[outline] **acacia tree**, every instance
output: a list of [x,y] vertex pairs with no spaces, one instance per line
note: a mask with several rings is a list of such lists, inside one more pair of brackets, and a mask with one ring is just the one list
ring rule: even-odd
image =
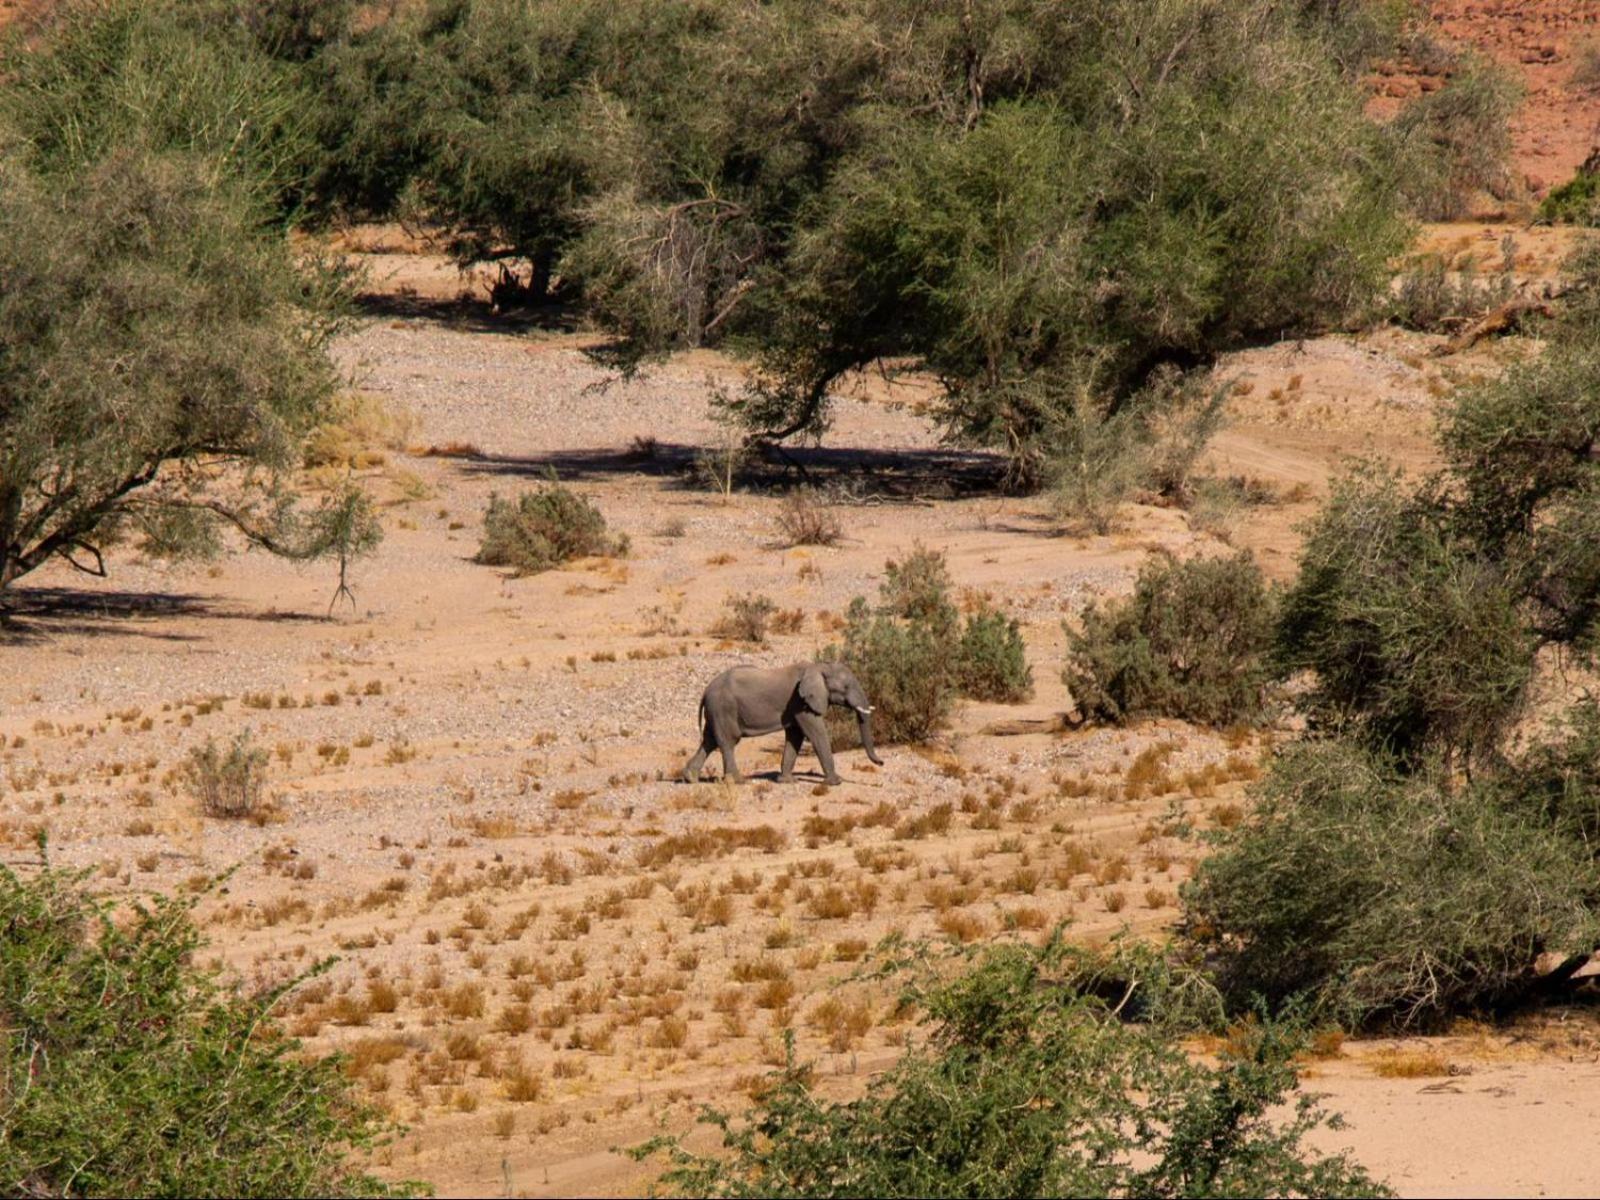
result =
[[126,539],[168,556],[213,550],[221,527],[230,524],[267,549],[302,557],[359,551],[376,536],[369,510],[356,494],[340,494],[308,517],[281,486],[282,472],[299,465],[303,435],[323,416],[338,379],[324,349],[333,331],[332,281],[297,264],[282,238],[263,234],[261,207],[241,188],[227,185],[203,156],[118,150],[93,167],[39,177],[14,164],[0,178],[0,588],[58,557],[89,573],[104,574],[106,547]]

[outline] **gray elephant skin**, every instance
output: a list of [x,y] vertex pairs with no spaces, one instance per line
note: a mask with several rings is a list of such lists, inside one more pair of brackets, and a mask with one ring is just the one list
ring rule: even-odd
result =
[[786,738],[779,779],[789,781],[798,753],[807,739],[812,743],[828,784],[840,783],[824,718],[830,704],[854,709],[863,747],[873,764],[883,763],[875,751],[871,726],[872,707],[854,674],[841,663],[817,662],[767,669],[739,665],[721,673],[708,684],[700,703],[702,738],[700,747],[684,768],[685,779],[697,783],[705,760],[713,749],[721,751],[725,778],[732,782],[742,781],[735,759],[735,747],[740,739],[784,730]]

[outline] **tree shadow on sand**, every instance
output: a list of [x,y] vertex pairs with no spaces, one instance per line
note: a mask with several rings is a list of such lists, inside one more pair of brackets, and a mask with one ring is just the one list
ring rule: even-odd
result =
[[172,642],[199,641],[202,635],[160,628],[150,623],[177,617],[197,617],[282,623],[319,622],[324,618],[314,614],[268,610],[245,610],[220,604],[216,598],[190,593],[109,591],[16,585],[0,601],[0,646],[14,646],[66,636],[110,636],[139,637]]
[[[986,451],[938,449],[884,449],[825,447],[756,447],[739,474],[739,491],[771,492],[806,486],[834,489],[845,496],[904,501],[931,501],[997,493],[1003,487],[1006,463],[1002,455]],[[568,483],[641,475],[671,478],[684,490],[709,490],[695,479],[694,465],[702,449],[693,445],[648,440],[626,448],[575,449],[528,456],[476,455],[462,460],[462,472],[480,477],[535,481],[554,475]]]

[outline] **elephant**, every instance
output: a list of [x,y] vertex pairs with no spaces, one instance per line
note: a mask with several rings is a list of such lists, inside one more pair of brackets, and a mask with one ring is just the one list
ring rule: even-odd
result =
[[706,688],[700,702],[701,746],[683,769],[687,782],[698,782],[702,766],[713,748],[721,751],[726,780],[742,782],[733,753],[740,738],[784,730],[786,738],[779,779],[790,781],[794,763],[805,740],[809,739],[820,761],[827,784],[840,784],[824,719],[829,704],[850,707],[856,712],[863,748],[871,762],[882,765],[872,740],[871,717],[873,710],[862,688],[849,668],[838,662],[814,662],[769,669],[746,666],[733,667],[716,676]]

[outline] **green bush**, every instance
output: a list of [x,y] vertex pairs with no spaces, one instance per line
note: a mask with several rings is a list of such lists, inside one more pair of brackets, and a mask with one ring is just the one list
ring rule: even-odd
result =
[[1254,1026],[1246,1045],[1213,1067],[1197,1062],[1158,1029],[1120,1023],[1108,1002],[1090,997],[1081,959],[1054,942],[1042,948],[1007,946],[987,950],[961,973],[908,990],[906,1003],[927,1025],[925,1036],[851,1101],[833,1101],[816,1094],[811,1072],[793,1062],[773,1076],[743,1118],[712,1110],[702,1119],[722,1132],[722,1153],[701,1155],[665,1138],[635,1149],[636,1157],[665,1152],[671,1162],[660,1181],[678,1194],[706,1196],[917,1196],[940,1197],[1388,1195],[1388,1190],[1344,1156],[1323,1156],[1303,1143],[1308,1133],[1335,1122],[1307,1097],[1289,1101],[1296,1087],[1295,1038],[1276,1024]]
[[925,623],[944,630],[956,621],[956,610],[949,595],[953,583],[944,556],[941,552],[929,550],[918,541],[904,559],[886,561],[885,578],[880,587],[881,608],[888,614],[904,620]]
[[1017,620],[991,608],[968,615],[962,635],[957,660],[957,685],[961,693],[974,699],[994,702],[1017,703],[1030,698],[1033,688],[1031,667],[1026,663],[1025,646]]
[[[849,664],[874,706],[874,738],[881,742],[924,742],[940,729],[958,697],[1017,703],[1031,694],[1032,676],[1018,622],[986,607],[968,617],[964,625],[950,594],[952,582],[943,554],[918,544],[901,560],[888,560],[877,607],[858,596],[847,609],[842,642],[824,652]],[[841,716],[830,716],[830,730],[840,745],[855,745],[855,724]]]
[[1119,722],[1154,716],[1176,717],[1212,725],[1257,722],[1267,708],[1275,598],[1248,552],[1226,559],[1198,559],[1180,563],[1169,555],[1155,556],[1141,569],[1131,598],[1088,606],[1080,630],[1067,626],[1067,660],[1062,675],[1083,718]]
[[1284,669],[1313,671],[1312,687],[1300,701],[1320,728],[1346,732],[1406,763],[1432,752],[1475,759],[1494,754],[1504,733],[1521,713],[1534,670],[1535,639],[1526,622],[1522,598],[1503,560],[1483,555],[1438,497],[1407,494],[1396,476],[1367,468],[1339,481],[1303,543],[1299,577],[1284,598],[1276,643]]
[[605,518],[591,501],[554,481],[533,490],[521,493],[514,502],[492,493],[484,518],[484,531],[476,561],[488,565],[510,567],[517,576],[547,571],[573,559],[588,556],[617,556],[627,553],[628,538],[608,534]]
[[1480,56],[1468,53],[1451,62],[1451,77],[1443,88],[1425,95],[1404,107],[1387,129],[1398,148],[1402,190],[1413,211],[1424,220],[1454,220],[1463,215],[1478,194],[1485,191],[1504,199],[1515,190],[1510,169],[1512,144],[1508,122],[1522,100],[1521,86],[1507,70]]
[[350,1162],[389,1132],[383,1117],[359,1098],[334,1059],[307,1059],[272,1015],[288,986],[245,995],[193,965],[202,943],[189,915],[193,902],[163,898],[121,906],[90,893],[83,873],[47,867],[28,878],[0,866],[0,1023],[4,1028],[4,1136],[0,1143],[0,1193],[19,1196],[371,1196],[415,1194],[362,1173]]
[[1600,161],[1596,161],[1592,167],[1587,163],[1567,182],[1552,189],[1540,204],[1538,215],[1540,219],[1555,224],[1568,224],[1593,227],[1600,224]]
[[[879,744],[927,741],[943,725],[957,697],[952,669],[952,647],[949,629],[924,620],[902,620],[883,610],[875,611],[859,596],[848,606],[842,642],[830,652],[851,667],[873,706],[873,735]],[[830,731],[839,745],[855,745],[855,721],[830,714]]]
[[1464,785],[1434,766],[1398,776],[1391,760],[1336,740],[1294,747],[1276,759],[1252,820],[1225,834],[1182,892],[1187,935],[1215,963],[1218,983],[1233,1004],[1246,1009],[1260,997],[1274,1005],[1305,996],[1326,1014],[1355,1023],[1435,1021],[1460,1012],[1495,1008],[1525,997],[1533,986],[1532,964],[1543,951],[1588,952],[1600,934],[1592,851],[1566,835],[1517,789],[1482,780]]

